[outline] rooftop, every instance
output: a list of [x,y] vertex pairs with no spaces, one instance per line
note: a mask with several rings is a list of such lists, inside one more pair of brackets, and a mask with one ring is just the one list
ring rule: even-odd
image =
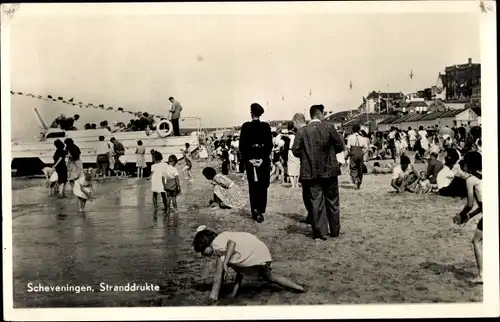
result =
[[[406,122],[430,121],[442,118],[447,118],[454,117],[469,109],[467,107],[462,109],[458,109],[440,112],[436,112],[423,114],[418,114],[406,115],[398,118],[396,117],[389,117],[378,124],[396,124]],[[477,114],[475,110],[473,111]]]

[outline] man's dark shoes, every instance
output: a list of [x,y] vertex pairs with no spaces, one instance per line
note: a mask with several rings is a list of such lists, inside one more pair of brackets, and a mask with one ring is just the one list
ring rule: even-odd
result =
[[313,240],[320,239],[324,241],[328,240],[327,239],[325,236],[321,235],[314,235],[313,238]]

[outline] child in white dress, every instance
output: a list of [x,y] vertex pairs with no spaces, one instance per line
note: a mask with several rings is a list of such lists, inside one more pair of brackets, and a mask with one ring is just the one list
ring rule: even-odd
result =
[[92,183],[93,176],[92,169],[87,169],[81,177],[74,181],[73,192],[78,198],[78,202],[79,212],[84,212],[85,210],[86,202],[95,196],[95,192],[93,188]]
[[151,167],[151,189],[153,193],[153,201],[154,209],[157,210],[157,202],[158,194],[160,194],[163,202],[165,211],[168,211],[168,206],[166,193],[165,188],[166,183],[166,178],[167,164],[163,162],[163,158],[161,153],[157,151],[152,151],[152,156],[154,164]]

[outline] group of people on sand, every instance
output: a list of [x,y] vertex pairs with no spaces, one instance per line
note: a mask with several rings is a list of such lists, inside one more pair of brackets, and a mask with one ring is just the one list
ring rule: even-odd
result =
[[[248,202],[242,190],[228,175],[230,169],[245,173],[248,190],[251,218],[258,223],[262,223],[266,217],[268,190],[274,178],[282,182],[289,180],[294,188],[300,186],[307,216],[302,222],[311,226],[313,240],[322,241],[340,236],[340,210],[338,177],[341,173],[341,163],[347,163],[352,180],[357,189],[361,189],[365,165],[369,155],[376,156],[370,137],[365,128],[355,127],[352,133],[339,133],[333,123],[325,121],[324,105],[312,105],[309,111],[311,121],[307,123],[304,114],[296,113],[284,132],[273,132],[269,124],[260,120],[265,110],[259,104],[255,103],[250,106],[251,121],[243,123],[239,135],[221,140],[211,146],[210,140],[206,140],[207,158],[212,150],[221,162],[221,172],[212,167],[203,167],[202,174],[213,185],[213,193],[207,206],[225,209],[244,209]],[[454,144],[456,139],[438,135],[440,150],[431,150],[432,146],[424,144],[429,136],[422,132],[414,137],[410,129],[404,136],[400,130],[393,128],[386,136],[391,156],[396,158],[394,167],[374,166],[374,173],[392,173],[391,186],[397,191],[429,192],[433,189],[443,196],[467,197],[467,205],[452,219],[456,224],[463,225],[482,212],[482,196],[481,192],[482,164],[479,135],[473,134],[474,144]],[[195,252],[209,257],[214,255],[218,257],[210,299],[217,300],[226,273],[230,267],[236,272],[232,297],[236,296],[245,276],[259,276],[264,280],[281,286],[292,291],[305,292],[304,287],[273,272],[271,254],[266,244],[255,235],[245,232],[225,231],[218,233],[204,226],[199,226],[194,237],[193,246]],[[177,196],[181,193],[180,174],[176,167],[179,161],[175,155],[170,155],[165,162],[161,153],[151,150],[153,163],[150,176],[154,208],[158,209],[158,194],[162,200],[166,214],[177,211]],[[92,173],[82,171],[79,148],[69,139],[64,144],[57,140],[54,169],[59,173],[68,175],[74,187],[74,194],[78,196],[80,210],[84,209],[85,203],[93,194],[91,186]],[[482,283],[482,218],[473,239],[473,243],[479,272],[475,282]],[[426,173],[418,173],[405,153],[405,149],[416,150],[428,164]],[[192,160],[190,147],[187,143],[182,152],[185,165],[183,171],[186,180],[191,181]],[[136,151],[140,165],[145,151],[139,141]],[[408,146],[398,151],[397,146],[402,137],[408,138]],[[437,157],[445,151],[444,165]],[[68,171],[65,160],[65,155],[69,155]],[[81,176],[76,176],[72,171],[77,171]],[[458,151],[457,146],[461,148],[463,155]]]
[[[364,162],[372,149],[368,133],[364,129],[355,128],[353,133],[345,137],[337,132],[332,124],[324,121],[324,106],[316,105],[310,108],[311,121],[307,125],[303,115],[296,114],[290,127],[289,152],[299,160],[299,178],[302,188],[303,201],[309,216],[304,221],[312,226],[314,239],[326,240],[325,234],[335,238],[340,234],[338,180],[341,164],[338,159],[343,153],[349,166],[352,179],[357,189],[361,187]],[[454,196],[467,197],[467,203],[461,212],[452,218],[456,224],[464,225],[472,218],[482,213],[482,196],[481,191],[482,163],[480,139],[475,132],[469,139],[475,143],[454,143],[455,139],[432,134],[435,143],[426,145],[427,131],[420,128],[416,137],[410,131],[408,146],[403,145],[403,150],[417,150],[420,159],[428,162],[426,173],[418,173],[411,164],[411,160],[404,152],[394,151],[401,139],[400,131],[394,129],[387,136],[392,154],[397,160],[395,167],[382,167],[377,163],[378,173],[392,173],[391,185],[399,192],[409,191],[426,193],[434,189],[442,196]],[[305,291],[302,287],[284,278],[274,275],[270,276],[270,254],[267,246],[255,236],[244,232],[225,232],[218,234],[202,226],[196,234],[193,245],[196,252],[209,256],[215,255],[219,256],[210,299],[217,299],[227,266],[233,268],[237,272],[232,297],[237,293],[244,275],[256,273],[264,279],[296,291]],[[272,173],[268,170],[273,168],[273,152],[279,150],[269,124],[260,121],[259,117],[263,112],[263,108],[257,104],[252,104],[251,109],[252,121],[243,124],[239,138],[239,150],[246,172],[249,189],[252,217],[258,222],[263,222],[267,200],[267,193]],[[478,224],[473,240],[474,251],[478,268],[478,275],[472,282],[482,283],[482,218]],[[211,168],[206,168],[202,173],[217,186],[221,186],[217,190],[236,186],[233,182]],[[445,152],[444,165],[437,159],[440,152]],[[250,263],[242,259],[250,257],[259,259]],[[434,144],[440,146],[439,150],[433,149]],[[456,146],[464,153],[463,158]],[[462,135],[458,139],[466,137]]]

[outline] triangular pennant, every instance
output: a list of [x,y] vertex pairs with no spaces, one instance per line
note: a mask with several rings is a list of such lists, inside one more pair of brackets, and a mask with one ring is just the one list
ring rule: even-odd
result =
[[122,107],[120,107],[116,110],[123,112],[124,111]]
[[103,108],[105,106],[102,104],[100,104],[99,107]]
[[86,105],[90,106],[94,106],[93,105],[92,103],[90,103]]
[[69,102],[65,101],[61,101],[66,104]]
[[63,97],[58,97],[58,100],[63,100]]
[[23,92],[19,92],[16,94],[20,95],[23,95]]
[[79,105],[84,104],[82,102],[78,102]]
[[68,101],[70,102],[73,102],[74,98],[72,98]]
[[12,91],[10,91],[11,94],[16,94]]
[[50,95],[48,95],[47,98],[52,99],[54,98]]
[[108,107],[107,110],[113,110],[113,107]]

